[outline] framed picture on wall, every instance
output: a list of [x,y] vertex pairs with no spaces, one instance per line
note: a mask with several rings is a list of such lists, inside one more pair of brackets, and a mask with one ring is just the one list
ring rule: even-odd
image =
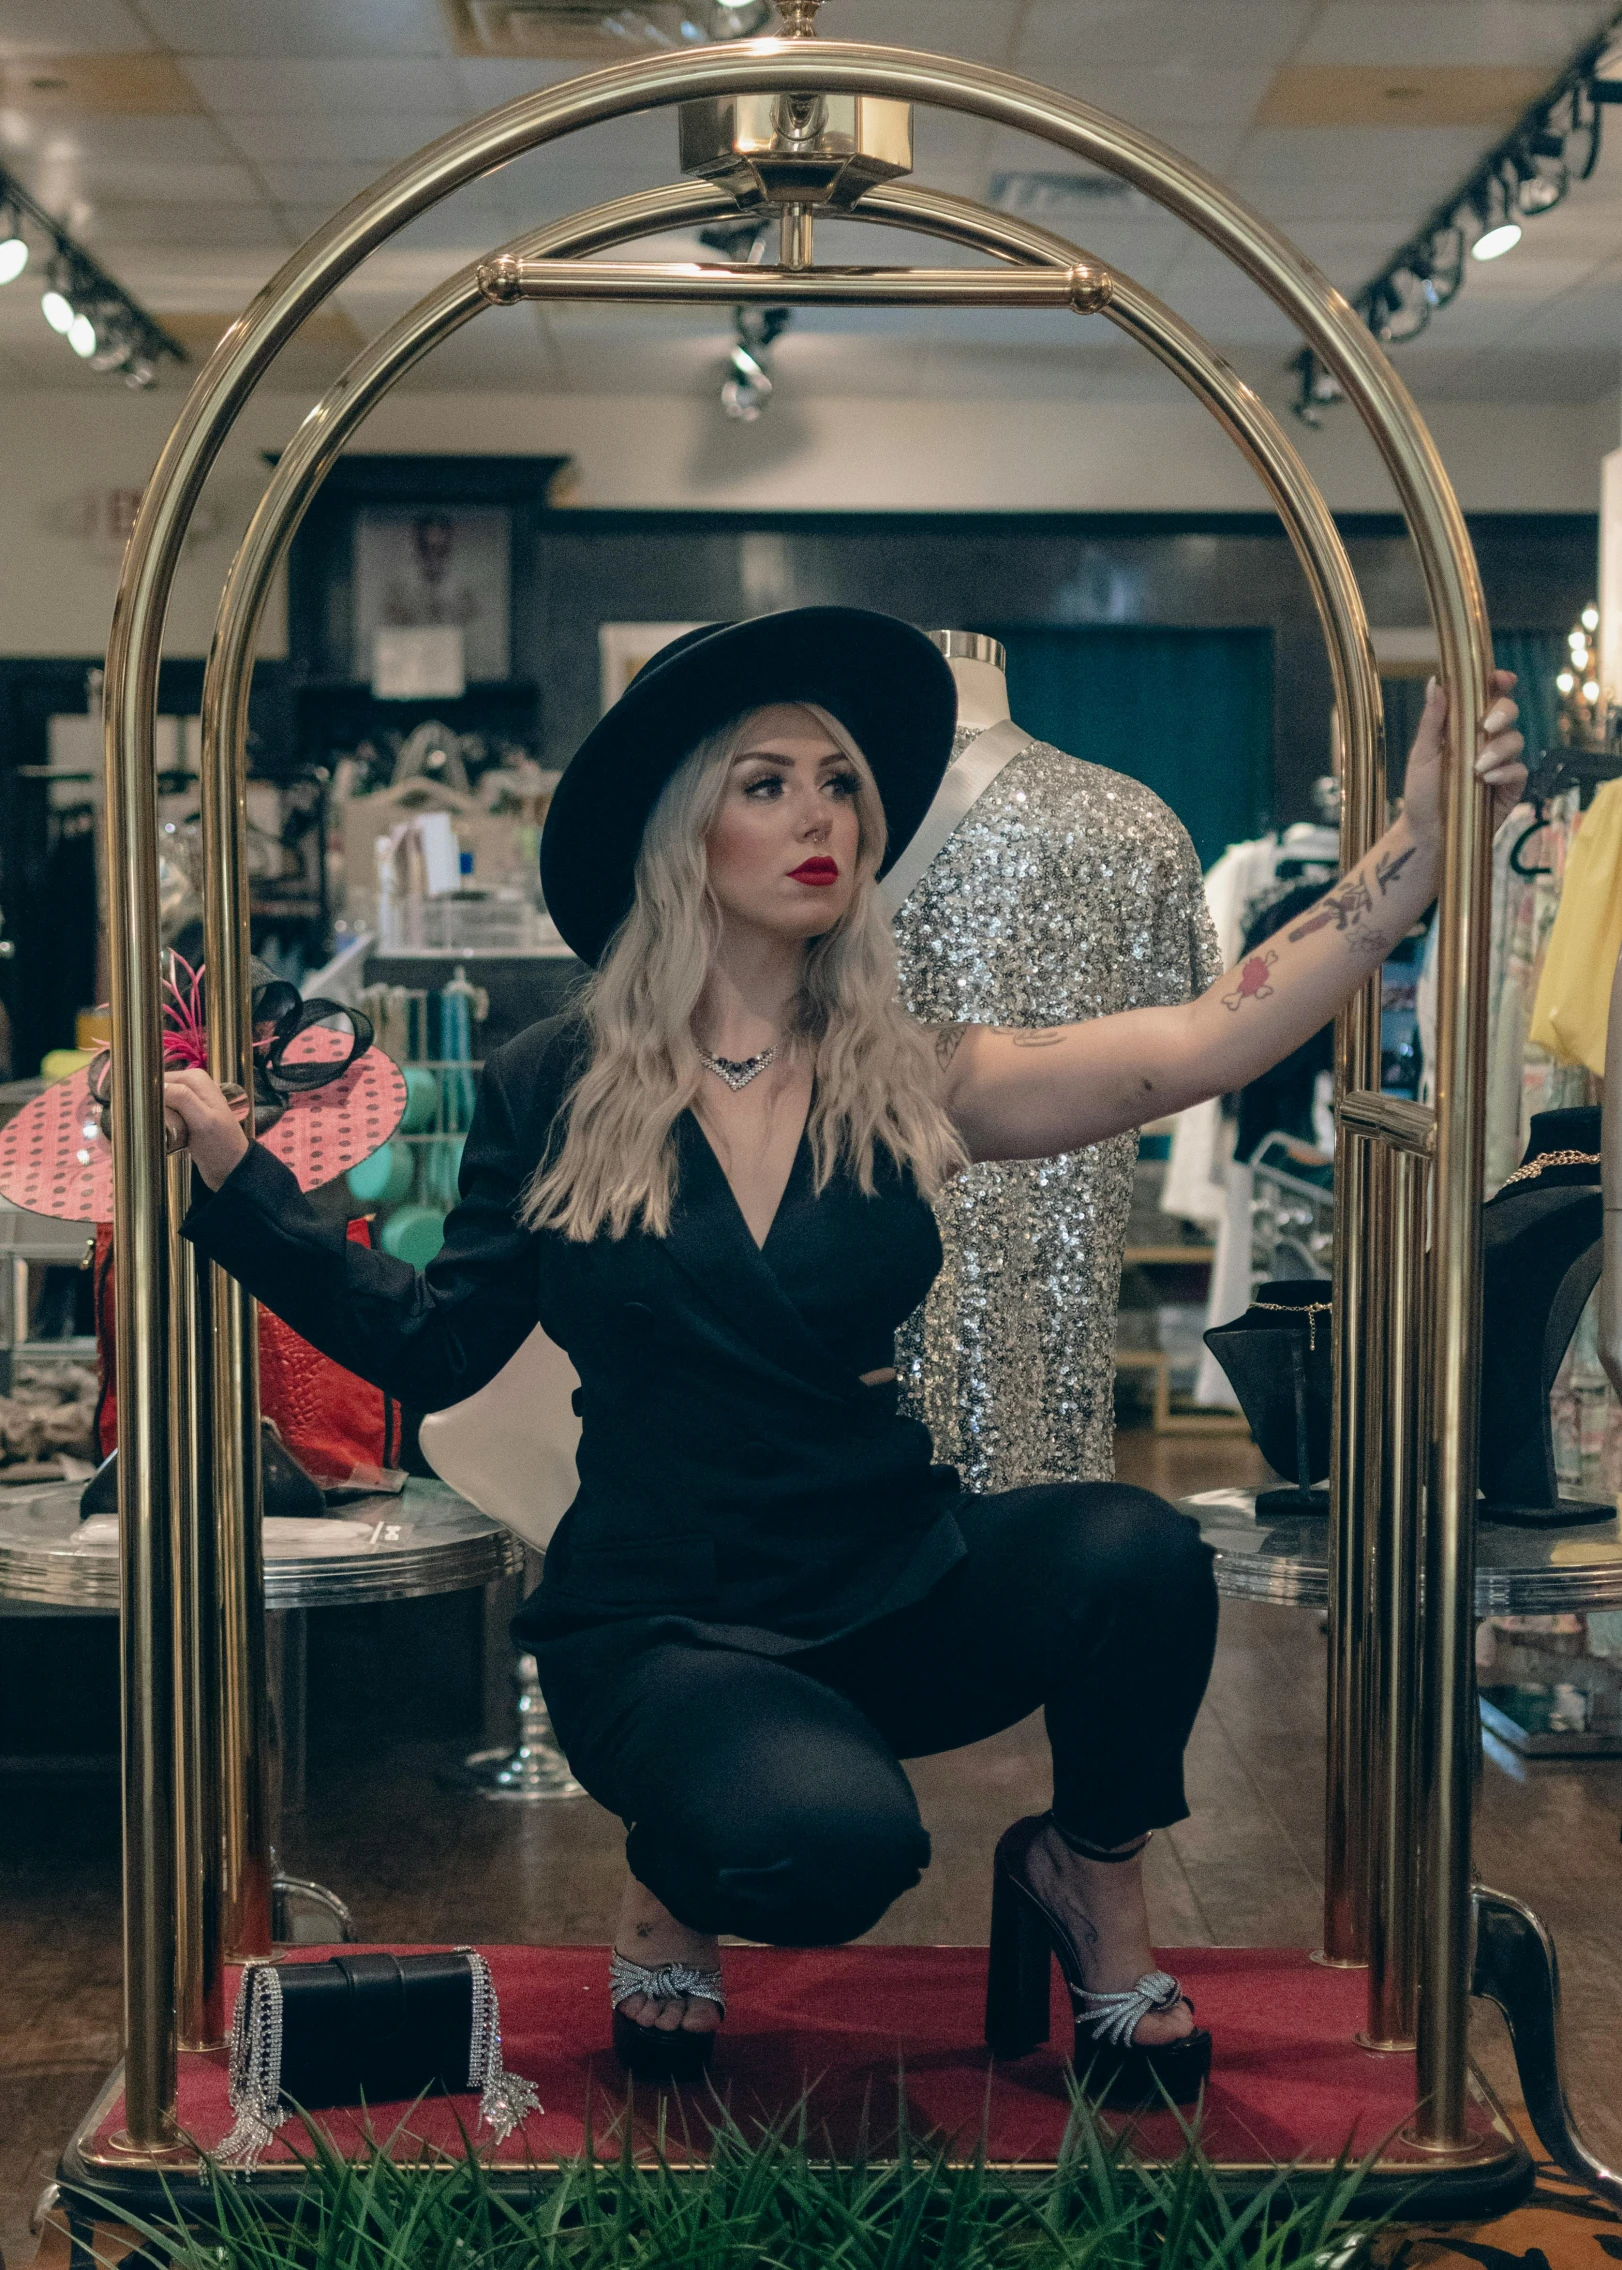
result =
[[379,633],[423,632],[460,634],[463,675],[467,681],[500,682],[510,675],[512,525],[510,511],[505,507],[425,503],[418,507],[365,506],[354,514],[352,567],[353,675],[374,677]]
[[604,714],[614,705],[641,669],[669,642],[703,626],[690,622],[606,622],[598,628],[601,665],[601,707]]

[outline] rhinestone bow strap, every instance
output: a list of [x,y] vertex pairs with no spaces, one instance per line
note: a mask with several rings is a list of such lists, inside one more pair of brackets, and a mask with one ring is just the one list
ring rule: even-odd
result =
[[1123,2047],[1129,2045],[1141,2019],[1150,2012],[1170,2010],[1183,1997],[1179,1981],[1169,1974],[1157,1970],[1141,1976],[1132,1989],[1113,1993],[1075,1992],[1079,2021],[1085,2023],[1097,2041]]
[[673,2000],[689,1997],[713,2001],[724,2016],[726,2007],[721,1971],[672,1962],[655,1968],[644,1967],[614,1951],[610,1967],[610,2000],[614,2011],[628,1998],[639,1994],[655,2000]]

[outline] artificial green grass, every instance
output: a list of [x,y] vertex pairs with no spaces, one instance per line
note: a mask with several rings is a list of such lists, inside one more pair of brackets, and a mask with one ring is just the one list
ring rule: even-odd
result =
[[297,2208],[277,2211],[229,2171],[210,2171],[214,2212],[207,2227],[118,2219],[141,2234],[141,2255],[157,2270],[1085,2270],[1352,2270],[1363,2259],[1379,2218],[1352,2219],[1363,2168],[1348,2161],[1305,2197],[1291,2192],[1288,2168],[1241,2204],[1227,2200],[1193,2132],[1177,2164],[1147,2168],[1133,2157],[1128,2132],[1112,2133],[1078,2101],[1055,2171],[1015,2176],[977,2159],[955,2164],[943,2144],[901,2133],[840,2163],[820,2149],[809,2109],[750,2135],[721,2107],[705,2115],[703,2165],[685,2166],[684,2140],[667,2128],[652,2156],[592,2146],[576,2164],[541,2171],[515,2196],[509,2171],[498,2189],[475,2154],[456,2162],[400,2157],[385,2143],[352,2165],[321,2145],[305,2163]]

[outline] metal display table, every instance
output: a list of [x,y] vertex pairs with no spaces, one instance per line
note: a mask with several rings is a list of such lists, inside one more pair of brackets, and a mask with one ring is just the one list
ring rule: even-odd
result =
[[[520,1571],[524,1554],[520,1540],[438,1482],[412,1479],[399,1496],[380,1495],[357,1500],[329,1521],[265,1522],[266,1601],[272,1611],[396,1601],[487,1586]],[[119,1561],[115,1527],[108,1521],[79,1522],[80,1484],[60,1483],[0,1490],[0,1599],[95,1613],[119,1610]]]
[[[1558,1529],[1526,1529],[1480,1524],[1476,1536],[1475,1612],[1479,1618],[1510,1614],[1545,1614],[1622,1608],[1622,1522],[1615,1517],[1606,1524]],[[1218,1488],[1178,1499],[1178,1509],[1198,1522],[1203,1538],[1214,1548],[1216,1585],[1223,1596],[1282,1605],[1324,1608],[1328,1603],[1328,1524],[1323,1518],[1257,1520],[1254,1489]]]
[[[271,1818],[303,1805],[305,1765],[306,1609],[395,1601],[486,1587],[520,1572],[524,1557],[522,1541],[439,1482],[412,1479],[400,1494],[359,1498],[329,1519],[265,1520],[264,1531],[272,1730]],[[0,1488],[0,1608],[15,1613],[101,1615],[119,1611],[119,1554],[115,1519],[79,1520],[80,1483]],[[348,1907],[324,1886],[277,1871],[273,1883],[273,1930],[278,1941],[299,1937],[296,1911],[308,1908],[319,1921],[316,1937],[354,1937]]]

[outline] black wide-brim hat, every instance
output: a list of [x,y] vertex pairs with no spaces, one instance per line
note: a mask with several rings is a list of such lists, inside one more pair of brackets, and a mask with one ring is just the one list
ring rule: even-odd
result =
[[921,630],[872,610],[828,606],[784,611],[736,624],[707,626],[671,642],[648,662],[579,748],[553,796],[540,845],[541,877],[547,909],[567,945],[595,966],[633,903],[636,864],[646,822],[667,782],[699,742],[753,709],[795,703],[817,704],[845,726],[870,765],[887,819],[887,847],[881,873],[893,863],[927,814],[949,762],[956,719],[956,688],[948,663]]

